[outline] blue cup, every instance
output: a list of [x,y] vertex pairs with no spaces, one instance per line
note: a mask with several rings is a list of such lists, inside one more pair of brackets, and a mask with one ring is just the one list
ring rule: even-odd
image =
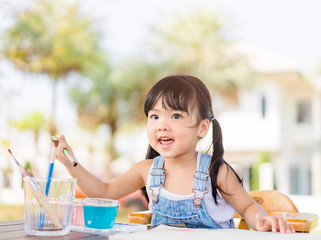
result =
[[114,225],[118,210],[119,206],[119,201],[115,200],[99,198],[84,198],[83,201],[84,223],[85,227],[89,229],[95,229],[100,230],[107,229],[111,229]]

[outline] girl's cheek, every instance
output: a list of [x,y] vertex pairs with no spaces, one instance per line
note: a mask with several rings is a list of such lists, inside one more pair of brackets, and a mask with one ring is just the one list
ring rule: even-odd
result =
[[155,130],[156,126],[156,122],[154,121],[148,121],[147,124],[147,129],[151,131],[154,130]]
[[148,140],[152,140],[155,135],[155,131],[150,127],[147,127],[147,134]]

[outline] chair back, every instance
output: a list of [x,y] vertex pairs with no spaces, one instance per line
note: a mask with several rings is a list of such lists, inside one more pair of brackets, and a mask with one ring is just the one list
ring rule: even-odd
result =
[[[259,191],[255,191],[249,192],[250,196],[259,204],[266,210],[269,215],[281,217],[287,221],[288,223],[292,224],[297,232],[310,232],[310,230],[318,226],[318,216],[314,214],[308,213],[300,213],[295,205],[289,197],[284,194],[274,190],[261,190]],[[238,226],[238,229],[249,229],[249,227],[243,218],[237,212],[233,218],[239,218],[241,219]]]
[[294,212],[298,212],[297,208],[290,198],[284,194],[274,190],[263,190],[259,191],[253,191],[249,193],[252,198],[258,203],[268,212],[277,212],[281,211]]

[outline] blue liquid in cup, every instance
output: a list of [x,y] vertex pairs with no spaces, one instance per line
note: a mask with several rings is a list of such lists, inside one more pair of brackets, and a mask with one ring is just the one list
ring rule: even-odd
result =
[[118,210],[118,206],[83,206],[84,214],[84,221],[85,227],[89,228],[98,229],[109,229],[113,227]]

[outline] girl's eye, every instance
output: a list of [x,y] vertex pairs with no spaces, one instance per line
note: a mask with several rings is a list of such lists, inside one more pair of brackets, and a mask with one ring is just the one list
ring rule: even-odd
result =
[[154,119],[158,119],[158,116],[154,114],[150,116],[150,118],[156,120]]
[[181,117],[181,115],[179,114],[173,114],[172,119],[180,119]]

